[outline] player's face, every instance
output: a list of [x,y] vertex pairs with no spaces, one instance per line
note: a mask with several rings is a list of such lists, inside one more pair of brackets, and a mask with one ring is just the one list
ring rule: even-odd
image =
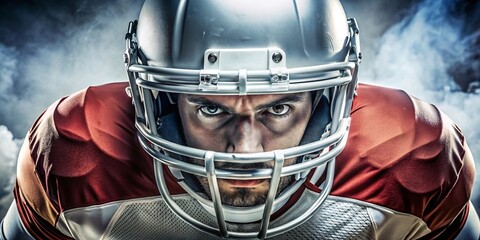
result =
[[[311,93],[299,93],[295,94],[238,96],[222,96],[180,95],[178,105],[187,145],[193,147],[220,152],[239,153],[248,153],[269,151],[293,147],[299,144],[309,120],[312,109]],[[222,197],[222,203],[234,206],[251,206],[264,203],[269,186],[269,179],[263,180],[236,180],[218,179],[220,193]],[[254,164],[216,164],[216,168],[232,169],[236,168],[249,169],[268,168],[273,166],[273,162]],[[280,184],[280,190],[286,187],[291,182],[291,177],[282,177]],[[210,192],[206,178],[197,177],[208,195]],[[294,159],[286,159],[285,166],[293,163]],[[203,165],[203,161],[194,161],[197,163]]]

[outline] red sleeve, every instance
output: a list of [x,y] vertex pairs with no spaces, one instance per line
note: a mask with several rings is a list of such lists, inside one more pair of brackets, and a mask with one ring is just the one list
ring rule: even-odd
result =
[[438,200],[438,204],[432,203],[428,213],[426,214],[425,219],[429,222],[433,229],[433,232],[421,239],[454,239],[460,232],[467,220],[470,206],[468,203],[468,199],[470,198],[475,174],[474,169],[474,159],[466,143],[463,141],[465,149],[463,156],[461,169],[458,173],[455,184],[452,185],[451,189],[446,189],[446,191],[450,191],[444,197],[440,196]]
[[[55,228],[59,215],[67,210],[115,201],[159,195],[154,176],[152,159],[139,145],[134,124],[134,109],[130,99],[125,92],[126,83],[115,83],[94,87],[90,87],[58,101],[52,105],[39,117],[30,130],[28,137],[22,149],[23,157],[19,157],[19,170],[17,174],[18,187],[16,191],[21,217],[28,230],[40,239],[59,239],[66,238]],[[174,187],[174,193],[179,192],[180,187],[175,182],[169,181]]]
[[386,207],[399,212],[415,215],[424,221],[433,232],[429,237],[433,238],[436,234],[441,239],[452,238],[463,225],[472,188],[474,176],[474,165],[464,137],[459,128],[444,114],[436,107],[412,97],[402,91],[375,86],[360,84],[352,109],[350,130],[346,148],[336,159],[336,175],[332,195],[352,198]]
[[134,125],[133,105],[125,92],[126,83],[116,83],[85,89],[52,104],[35,122],[29,132],[19,157],[18,163],[16,196],[19,212],[26,228],[39,239],[59,239],[66,238],[54,228],[59,216],[65,210],[133,197],[151,196],[158,193],[154,181],[153,173],[148,172],[152,161],[138,145]]
[[62,100],[56,105],[51,107],[48,115],[44,115],[41,120],[32,130],[30,144],[37,174],[48,196],[60,212],[70,209],[105,203],[114,201],[158,195],[151,158],[139,145],[134,124],[135,117],[131,100],[125,93],[126,83],[115,83],[88,88],[76,93]]

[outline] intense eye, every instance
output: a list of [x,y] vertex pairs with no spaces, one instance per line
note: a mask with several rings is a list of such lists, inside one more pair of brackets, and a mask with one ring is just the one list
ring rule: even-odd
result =
[[281,116],[287,114],[289,111],[290,110],[290,106],[284,104],[280,104],[268,108],[267,111],[272,114],[277,116]]
[[224,110],[215,106],[204,106],[200,108],[200,111],[204,114],[208,116],[214,116],[224,112]]

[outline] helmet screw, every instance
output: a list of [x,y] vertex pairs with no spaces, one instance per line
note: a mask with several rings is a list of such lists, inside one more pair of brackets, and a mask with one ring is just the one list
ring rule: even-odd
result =
[[281,53],[277,52],[275,52],[274,54],[273,52],[272,59],[275,63],[279,63],[282,59],[283,57]]
[[217,61],[217,57],[216,54],[212,53],[211,52],[208,56],[208,61],[211,63],[215,63]]

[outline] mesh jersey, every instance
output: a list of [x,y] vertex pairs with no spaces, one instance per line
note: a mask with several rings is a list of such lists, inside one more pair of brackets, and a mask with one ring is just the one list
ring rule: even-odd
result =
[[[29,132],[19,157],[17,184],[14,192],[22,222],[32,236],[44,239],[93,238],[120,239],[168,237],[179,238],[206,237],[170,212],[161,198],[155,183],[152,160],[138,144],[134,122],[134,110],[130,99],[125,93],[126,83],[113,83],[96,87],[91,87],[56,102],[45,111],[34,124]],[[296,237],[318,239],[371,239],[375,238],[406,239],[422,237],[426,239],[439,238],[444,239],[453,238],[465,222],[474,174],[473,160],[460,130],[450,119],[433,106],[412,97],[402,91],[360,84],[352,109],[352,121],[346,148],[336,159],[335,181],[330,196],[315,216],[301,226],[281,236],[285,238]],[[278,213],[272,224],[288,221],[304,210],[295,202],[307,202],[316,194],[314,186],[303,186]],[[170,190],[180,204],[186,206],[203,221],[215,221],[203,209],[176,184],[172,176],[167,173]],[[255,224],[229,225],[239,231],[255,228]]]

